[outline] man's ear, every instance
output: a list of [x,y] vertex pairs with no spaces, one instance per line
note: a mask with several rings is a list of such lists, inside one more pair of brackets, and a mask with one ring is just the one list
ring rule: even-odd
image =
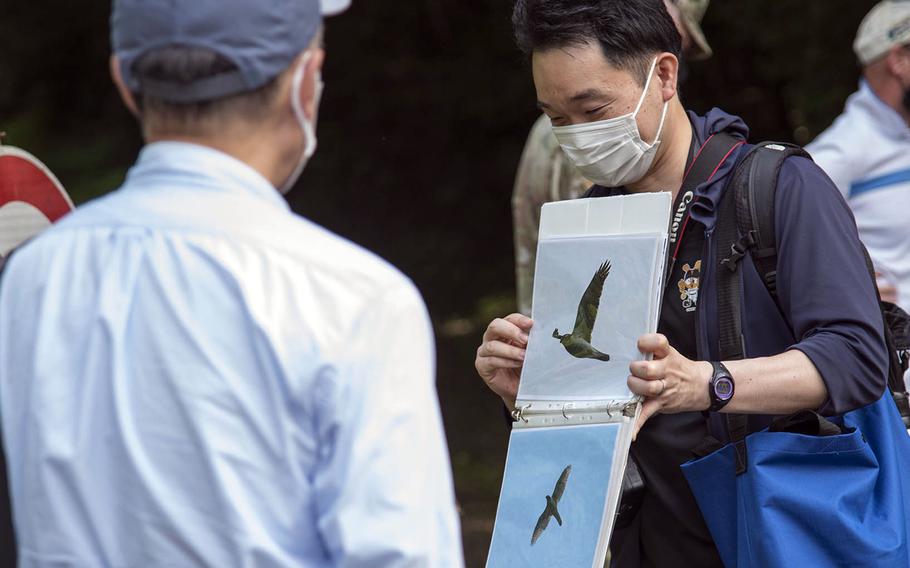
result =
[[899,78],[903,83],[910,79],[910,51],[907,47],[898,45],[891,48],[885,57],[885,60],[889,73]]
[[679,62],[675,55],[664,51],[658,58],[656,69],[660,82],[660,87],[663,101],[666,102],[673,98],[677,93]]
[[140,118],[140,113],[134,96],[124,83],[121,72],[119,58],[115,55],[111,55],[109,62],[111,77],[117,89],[124,104],[136,118]]
[[304,76],[299,95],[304,113],[309,120],[315,121],[318,110],[317,89],[317,81],[320,75],[325,56],[325,52],[322,48],[316,47],[310,50],[311,55],[307,61],[304,71]]

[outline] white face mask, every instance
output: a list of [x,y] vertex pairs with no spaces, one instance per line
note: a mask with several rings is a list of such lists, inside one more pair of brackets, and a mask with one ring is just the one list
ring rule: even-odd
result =
[[[310,159],[316,151],[317,143],[314,120],[307,119],[300,100],[301,90],[306,66],[311,56],[311,52],[307,51],[304,55],[294,73],[292,80],[291,102],[295,116],[304,134],[305,140],[305,146],[300,158],[292,173],[279,189],[282,194],[288,193],[296,183]],[[324,86],[320,72],[317,72],[315,91],[314,109],[318,108]]]
[[643,178],[653,163],[668,106],[668,101],[664,105],[657,134],[651,145],[642,140],[636,120],[637,115],[646,97],[657,61],[656,57],[651,65],[641,98],[633,112],[619,117],[600,121],[552,128],[553,133],[567,156],[576,167],[588,180],[605,187],[617,187],[638,181]]

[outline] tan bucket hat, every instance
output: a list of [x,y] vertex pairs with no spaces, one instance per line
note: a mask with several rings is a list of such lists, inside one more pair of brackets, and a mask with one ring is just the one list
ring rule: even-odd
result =
[[706,59],[712,55],[713,51],[707,41],[701,27],[701,23],[709,4],[710,0],[671,0],[679,9],[683,22],[687,29],[694,44],[693,50],[690,56],[691,59]]

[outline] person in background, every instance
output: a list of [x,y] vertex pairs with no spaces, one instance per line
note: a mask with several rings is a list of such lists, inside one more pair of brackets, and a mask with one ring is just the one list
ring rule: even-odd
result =
[[0,402],[21,567],[79,566],[182,567],[462,566],[463,562],[451,473],[435,388],[433,334],[423,303],[412,283],[384,261],[291,212],[281,194],[292,187],[316,148],[315,127],[322,88],[322,15],[343,10],[347,1],[219,0],[113,1],[111,73],[126,105],[139,117],[146,144],[121,189],[80,208],[12,255],[0,286]]
[[[775,195],[777,259],[776,301],[772,298],[753,263],[741,263],[742,342],[749,358],[722,361],[720,334],[723,326],[718,309],[720,256],[717,227],[737,160],[749,151],[747,126],[741,119],[716,108],[701,116],[685,109],[676,89],[682,40],[661,0],[517,0],[512,17],[517,43],[530,60],[538,104],[551,119],[553,132],[576,166],[597,184],[585,195],[592,198],[666,191],[674,193],[674,211],[684,212],[663,294],[657,333],[640,336],[636,345],[645,360],[631,362],[626,386],[643,400],[630,451],[645,483],[641,503],[628,526],[612,533],[612,566],[619,568],[647,566],[723,566],[711,534],[680,468],[709,434],[723,444],[732,438],[725,414],[748,414],[748,434],[766,429],[775,417],[810,408],[825,416],[838,415],[877,402],[885,391],[888,357],[883,337],[882,318],[853,218],[824,171],[803,156],[783,161]],[[486,328],[474,362],[479,376],[510,410],[514,408],[533,320],[516,312],[494,320]],[[711,179],[689,192],[680,192],[687,168],[710,139],[719,134],[733,144]],[[700,265],[696,295],[680,297],[678,284],[689,280],[695,265]],[[724,396],[714,387],[721,378],[730,387]]]
[[[593,184],[583,177],[566,157],[552,133],[550,121],[546,114],[541,114],[531,129],[520,160],[512,195],[512,208],[516,272],[517,304],[519,313],[530,315],[540,214],[542,205],[549,202],[578,198]],[[705,37],[700,24],[711,0],[663,0],[682,38],[683,57],[690,60],[702,60],[711,56],[713,52]],[[685,61],[680,60],[680,82],[684,82],[687,71]]]
[[879,276],[879,287],[883,297],[910,311],[910,1],[893,0],[879,2],[866,16],[859,27],[853,46],[862,68],[862,78],[857,91],[847,99],[844,111],[831,126],[806,147],[817,164],[823,168],[847,200],[855,216],[861,238],[869,251]]

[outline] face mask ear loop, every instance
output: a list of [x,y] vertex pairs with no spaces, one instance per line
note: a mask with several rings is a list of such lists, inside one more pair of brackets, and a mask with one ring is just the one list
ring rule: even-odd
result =
[[649,86],[656,66],[657,61],[658,57],[655,57],[651,65],[648,73],[648,77],[645,84],[641,97],[632,115],[633,118],[636,118],[639,111],[646,97]]
[[[314,153],[316,142],[312,121],[307,119],[300,98],[301,90],[306,67],[311,57],[311,52],[307,50],[304,54],[298,67],[295,71],[292,81],[292,107],[299,124],[304,131],[305,139],[305,149],[304,153],[308,159]],[[318,98],[321,94],[320,86],[317,80],[316,93],[318,105]]]
[[291,90],[292,98],[292,108],[298,121],[302,122],[305,118],[302,105],[299,99],[300,92],[304,75],[305,68],[310,56],[308,51],[304,55],[294,71],[292,78]]
[[666,101],[664,105],[657,133],[654,140],[652,141],[651,146],[657,143],[660,137],[664,123],[666,115],[668,109],[669,101]]
[[[294,114],[304,134],[305,139],[303,152],[297,164],[291,174],[279,189],[280,193],[286,194],[291,190],[303,171],[316,149],[317,140],[315,134],[315,127],[312,121],[307,119],[300,100],[301,90],[306,66],[310,59],[312,52],[306,51],[294,73],[291,86],[292,96],[291,103]],[[321,95],[321,89],[317,81],[316,92],[317,96]]]

